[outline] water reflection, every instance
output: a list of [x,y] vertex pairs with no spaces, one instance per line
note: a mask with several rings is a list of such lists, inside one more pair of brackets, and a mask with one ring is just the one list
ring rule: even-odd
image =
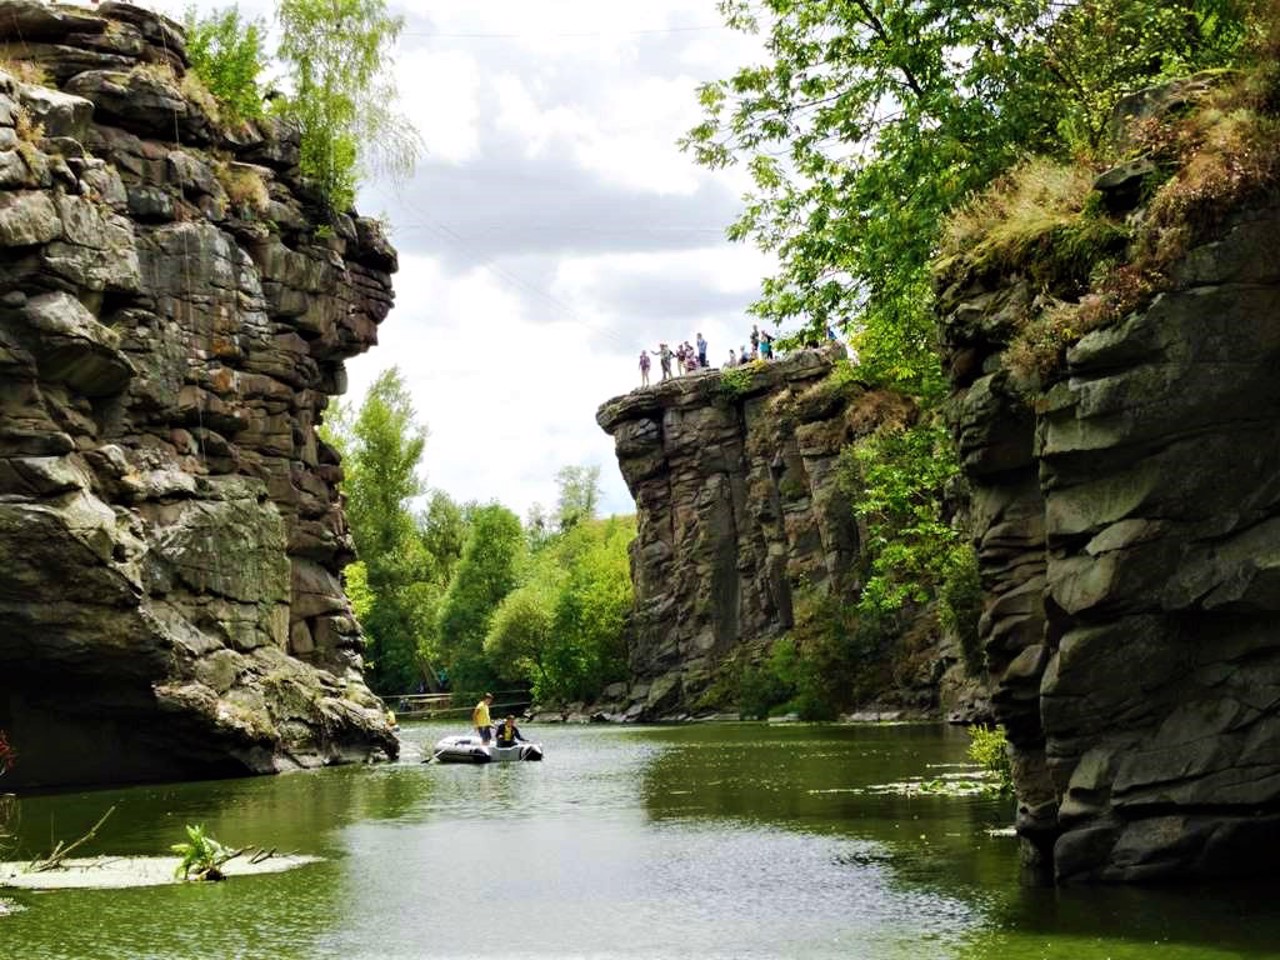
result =
[[1007,805],[987,800],[866,794],[864,787],[927,774],[964,758],[964,733],[942,727],[692,726],[673,728],[542,728],[547,762],[483,767],[422,765],[416,747],[452,730],[442,726],[408,726],[404,761],[384,767],[349,767],[278,777],[27,798],[22,801],[20,841],[32,852],[78,835],[114,802],[119,806],[90,853],[161,853],[181,837],[184,823],[202,823],[221,840],[322,855],[326,861],[288,874],[238,879],[225,884],[97,893],[18,894],[27,911],[0,920],[0,955],[6,958],[157,957],[387,958],[412,957],[779,957],[936,958],[1270,957],[1280,926],[1262,893],[1024,890],[1016,885],[1016,847],[985,832],[1009,818]]

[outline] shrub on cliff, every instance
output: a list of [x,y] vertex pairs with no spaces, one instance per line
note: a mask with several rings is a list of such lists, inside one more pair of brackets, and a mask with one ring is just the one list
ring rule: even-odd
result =
[[265,29],[262,21],[242,19],[236,6],[215,11],[205,17],[200,17],[195,7],[188,7],[184,21],[187,38],[187,51],[192,70],[201,78],[209,91],[223,107],[229,120],[243,120],[257,118],[263,116],[263,100],[258,78],[266,66],[268,58],[265,42]]
[[[1152,90],[1149,98],[1175,104],[1133,120],[1118,141],[1092,159],[1057,167],[1073,186],[1054,199],[1040,194],[1041,217],[1027,216],[1021,199],[1036,190],[1037,175],[1049,161],[1032,160],[998,181],[951,218],[937,271],[946,282],[962,282],[995,272],[1021,273],[1032,278],[1039,296],[1020,321],[1004,359],[1021,382],[1041,383],[1060,367],[1066,348],[1090,331],[1118,321],[1171,286],[1176,263],[1192,245],[1214,237],[1232,211],[1263,200],[1280,184],[1280,113],[1274,67],[1269,58],[1255,69],[1241,73],[1200,76]],[[1127,201],[1106,200],[1094,180],[1109,166],[1140,182]]]

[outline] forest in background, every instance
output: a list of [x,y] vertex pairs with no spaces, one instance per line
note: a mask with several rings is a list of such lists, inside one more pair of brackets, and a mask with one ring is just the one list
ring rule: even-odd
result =
[[524,521],[501,503],[456,502],[445,491],[429,490],[419,473],[428,439],[397,369],[379,374],[358,408],[336,407],[322,430],[325,440],[342,454],[347,517],[359,559],[345,570],[347,591],[367,639],[366,676],[375,692],[385,695],[410,693],[444,683],[452,691],[474,693],[500,686],[527,688],[538,702],[563,703],[593,699],[610,683],[626,678],[625,626],[633,601],[627,548],[635,533],[634,516],[599,518],[599,467],[565,466],[557,473],[558,500],[551,509],[535,504]]

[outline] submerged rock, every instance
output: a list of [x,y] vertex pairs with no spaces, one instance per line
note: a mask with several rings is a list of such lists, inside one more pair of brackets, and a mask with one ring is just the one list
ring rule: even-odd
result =
[[[184,879],[179,872],[180,858],[165,856],[100,856],[88,858],[70,858],[56,868],[37,872],[31,871],[29,862],[0,862],[0,888],[36,890],[85,889],[121,889],[198,882]],[[224,877],[230,878],[283,872],[322,860],[317,856],[291,854],[287,855],[274,855],[256,862],[247,856],[237,857],[222,864],[220,870]],[[0,899],[0,914],[4,902]]]

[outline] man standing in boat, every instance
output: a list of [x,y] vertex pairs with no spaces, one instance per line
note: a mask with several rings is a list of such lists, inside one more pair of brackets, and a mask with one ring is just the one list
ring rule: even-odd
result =
[[483,743],[488,744],[492,736],[492,723],[489,708],[494,699],[492,693],[486,692],[483,697],[476,705],[473,711],[473,723]]

